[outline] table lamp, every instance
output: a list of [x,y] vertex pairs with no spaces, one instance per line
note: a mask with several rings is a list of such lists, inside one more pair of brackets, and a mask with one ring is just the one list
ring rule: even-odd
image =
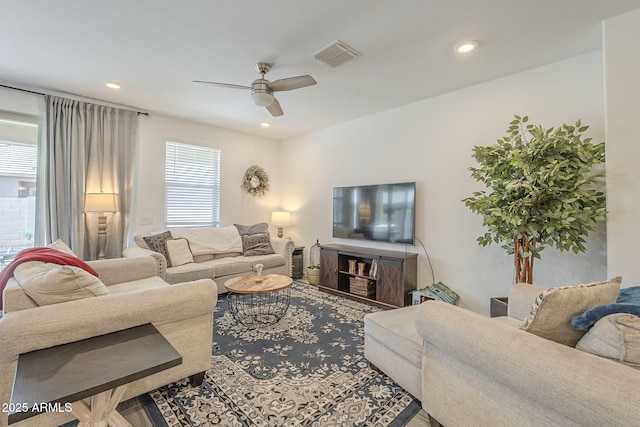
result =
[[283,238],[283,226],[290,226],[290,212],[272,212],[271,223],[278,227],[278,238]]
[[106,212],[117,212],[116,203],[117,194],[111,193],[87,193],[85,196],[85,213],[99,213],[98,218],[98,242],[99,248],[98,259],[105,259],[106,234],[107,222]]

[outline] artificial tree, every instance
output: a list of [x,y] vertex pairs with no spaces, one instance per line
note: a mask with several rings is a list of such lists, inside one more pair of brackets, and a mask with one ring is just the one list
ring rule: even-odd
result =
[[474,146],[472,155],[480,166],[469,168],[474,179],[486,185],[487,190],[474,192],[473,196],[462,200],[466,206],[483,217],[483,223],[487,231],[476,240],[483,246],[493,243],[501,244],[514,258],[516,282],[533,283],[533,267],[535,258],[540,259],[540,252],[547,246],[553,246],[562,251],[573,250],[576,254],[585,251],[585,238],[606,215],[605,194],[599,190],[602,186],[598,179],[602,176],[591,169],[596,165],[604,163],[605,155],[604,142],[592,145],[591,138],[584,138],[584,132],[589,128],[578,121],[574,126],[564,124],[557,128],[544,129],[541,125],[528,124],[528,116],[516,116],[508,128],[506,136],[490,146]]

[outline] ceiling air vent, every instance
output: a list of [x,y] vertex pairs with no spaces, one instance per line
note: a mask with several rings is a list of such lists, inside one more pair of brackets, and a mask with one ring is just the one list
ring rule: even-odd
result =
[[315,59],[328,65],[331,67],[336,67],[362,55],[359,52],[339,40],[338,39],[312,55]]

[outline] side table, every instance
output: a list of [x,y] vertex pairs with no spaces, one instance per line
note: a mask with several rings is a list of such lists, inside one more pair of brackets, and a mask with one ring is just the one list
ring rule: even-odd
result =
[[[80,425],[113,426],[131,426],[115,409],[123,396],[129,383],[182,363],[182,357],[152,324],[145,324],[140,326],[87,339],[19,355],[8,417],[9,425],[54,408],[64,411],[70,411],[80,421]],[[89,397],[90,406],[82,400]]]
[[292,272],[292,278],[299,279],[303,278],[303,255],[304,247],[303,246],[299,247],[295,247],[292,256],[293,271]]
[[499,317],[508,315],[508,297],[492,297],[490,300],[490,317]]

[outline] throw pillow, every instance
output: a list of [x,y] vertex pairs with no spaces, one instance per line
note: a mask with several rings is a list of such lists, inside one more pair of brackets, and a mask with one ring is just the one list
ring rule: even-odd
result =
[[576,345],[577,349],[624,363],[640,367],[640,317],[634,315],[623,313],[619,313],[606,316],[596,322],[595,324]]
[[570,322],[572,318],[596,306],[614,303],[620,290],[621,276],[610,280],[581,285],[549,288],[541,293],[536,299],[529,315],[522,321],[520,328],[539,336],[569,346],[574,347],[583,335],[585,331],[578,331],[572,328]]
[[194,258],[190,249],[188,240],[184,238],[179,238],[175,239],[169,239],[165,241],[166,250],[170,261],[172,266],[178,266],[194,262]]
[[163,255],[167,260],[167,267],[171,266],[169,258],[166,249],[165,242],[173,237],[170,231],[165,231],[165,232],[143,237],[143,239],[147,245],[150,250],[157,252]]
[[640,286],[635,286],[631,287],[628,287],[620,290],[620,292],[617,298],[617,303],[624,303],[635,304],[640,305]]
[[252,256],[273,254],[275,253],[271,245],[269,234],[262,233],[260,234],[255,234],[242,236],[243,250],[244,256]]
[[39,261],[28,261],[20,264],[14,271],[14,276],[26,294],[40,306],[109,294],[107,288],[100,279],[79,267],[58,265],[53,263],[46,263]]
[[640,304],[622,303],[615,303],[613,304],[606,304],[595,307],[571,319],[571,325],[575,330],[587,331],[597,322],[604,317],[617,313],[626,313],[640,316]]
[[49,245],[48,246],[49,248],[56,249],[67,254],[72,256],[77,257],[77,256],[62,240],[58,239],[57,240]]
[[269,234],[269,228],[267,223],[260,223],[256,224],[247,226],[238,224],[234,224],[238,231],[241,236],[257,234],[265,234],[263,233]]

